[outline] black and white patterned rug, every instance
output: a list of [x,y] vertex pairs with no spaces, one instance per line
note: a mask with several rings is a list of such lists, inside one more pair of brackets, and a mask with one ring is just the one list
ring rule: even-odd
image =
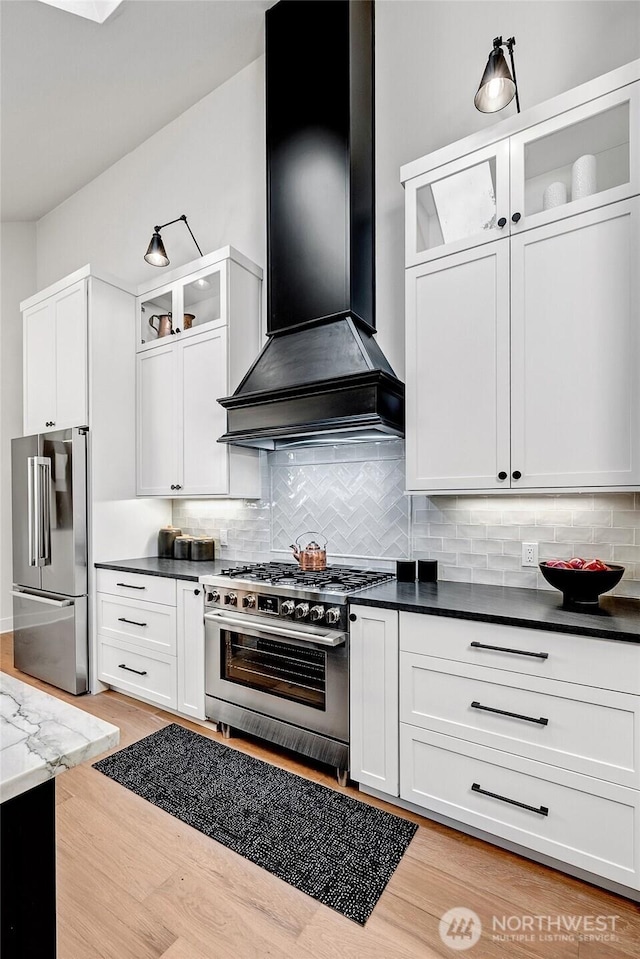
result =
[[173,723],[93,765],[102,773],[324,904],[363,926],[418,828],[413,823],[208,739]]

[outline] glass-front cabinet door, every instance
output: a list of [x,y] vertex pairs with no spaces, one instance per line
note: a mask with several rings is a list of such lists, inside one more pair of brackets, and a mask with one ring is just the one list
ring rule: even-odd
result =
[[183,313],[182,332],[187,333],[191,331],[202,331],[203,327],[226,322],[225,310],[226,298],[226,264],[219,264],[214,267],[199,271],[186,280],[182,288],[182,301]]
[[139,299],[138,306],[139,346],[149,346],[168,342],[166,337],[171,335],[174,309],[174,290],[172,286],[167,286]]
[[175,336],[188,336],[227,321],[226,312],[227,262],[223,261],[214,265],[198,270],[175,282],[159,288],[138,298],[138,323],[139,333],[138,350],[154,347],[170,341]]
[[510,138],[511,170],[511,232],[515,233],[624,199],[640,192],[640,162],[639,139],[640,112],[639,83],[634,83],[540,123]]
[[504,140],[406,181],[406,265],[410,266],[491,241],[508,234],[509,200],[509,141]]

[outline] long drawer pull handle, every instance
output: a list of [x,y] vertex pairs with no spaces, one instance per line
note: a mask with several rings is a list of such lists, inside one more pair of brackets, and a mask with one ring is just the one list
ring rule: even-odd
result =
[[483,789],[476,783],[472,783],[472,791],[477,792],[481,794],[516,806],[533,812],[543,816],[548,816],[550,810],[545,806],[535,807]]
[[142,676],[147,675],[147,671],[140,671],[129,667],[124,664],[119,664],[118,667],[136,674]]
[[118,621],[138,626],[143,627],[147,627],[148,623],[133,621],[124,617],[118,617]]
[[548,725],[548,719],[543,717],[537,718],[488,706],[482,705],[477,701],[472,701],[470,705],[473,708],[493,713],[534,723],[545,726]]
[[118,586],[131,589],[144,590],[147,588],[146,586],[134,585],[119,582],[115,584]]
[[534,652],[486,644],[485,644],[474,641],[469,646],[476,648],[503,652],[527,656],[536,658],[545,659],[549,657],[549,653]]

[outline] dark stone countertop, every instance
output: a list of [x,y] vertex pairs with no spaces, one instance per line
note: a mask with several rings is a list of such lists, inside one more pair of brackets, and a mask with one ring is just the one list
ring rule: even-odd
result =
[[[417,613],[496,623],[640,643],[640,600],[601,596],[601,610],[595,614],[563,609],[561,593],[555,591],[466,584],[441,581],[435,584],[415,582],[407,583],[393,580],[349,596],[349,603],[377,607],[385,607]],[[151,557],[96,563],[95,567],[198,582],[203,575],[218,575],[235,562],[231,559],[202,562]]]
[[562,608],[562,595],[556,591],[465,584],[442,581],[437,583],[405,582],[390,581],[349,596],[349,603],[375,607],[385,607],[417,613],[496,623],[640,643],[640,600],[601,596],[599,612],[582,612]]
[[134,559],[120,560],[109,562],[99,562],[95,564],[96,568],[110,569],[123,572],[138,573],[155,576],[198,582],[202,575],[219,575],[223,568],[227,568],[233,564],[233,560],[226,559],[222,561],[197,561],[154,557],[143,557]]

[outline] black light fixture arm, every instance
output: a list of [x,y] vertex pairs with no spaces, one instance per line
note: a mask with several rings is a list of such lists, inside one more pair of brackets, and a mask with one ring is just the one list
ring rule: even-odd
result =
[[153,228],[155,233],[159,233],[164,228],[177,222],[184,221],[185,224],[191,235],[200,255],[203,256],[202,251],[187,221],[187,216],[184,214],[177,218],[161,225],[157,225]]
[[501,36],[494,38],[493,43],[494,50],[503,46],[507,48],[509,54],[513,79],[515,87],[515,96],[517,111],[519,113],[521,112],[519,98],[518,88],[514,58],[513,49],[516,44],[515,37],[508,38],[505,42]]

